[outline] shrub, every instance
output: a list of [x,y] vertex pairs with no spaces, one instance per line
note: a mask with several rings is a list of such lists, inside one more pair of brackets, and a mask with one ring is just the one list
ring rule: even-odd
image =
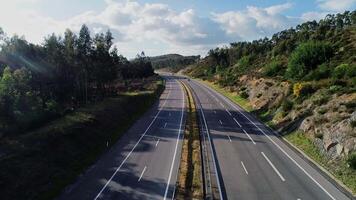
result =
[[307,75],[305,79],[308,80],[318,80],[330,77],[332,70],[330,66],[326,64],[322,64],[318,66],[317,69],[316,69],[312,71]]
[[251,57],[249,56],[245,56],[241,58],[235,66],[237,70],[237,72],[242,73],[246,72],[250,65],[251,61]]
[[274,60],[268,64],[263,70],[263,74],[266,76],[270,76],[270,77],[278,75],[283,74],[283,64],[281,62],[277,60]]
[[310,41],[305,43],[300,44],[296,49],[291,55],[288,63],[288,67],[286,72],[286,76],[291,79],[298,80],[303,78],[307,74],[311,71],[317,68],[317,66],[329,60],[333,54],[332,46],[328,43],[316,41]]
[[248,92],[245,90],[240,92],[240,96],[245,99],[247,99],[249,96]]
[[289,100],[285,100],[284,102],[283,100],[281,107],[282,105],[282,110],[285,112],[290,111],[293,107],[294,103],[293,102]]
[[356,77],[356,64],[352,65],[350,65],[346,70],[346,76],[352,78],[352,77]]
[[349,65],[347,64],[342,64],[338,65],[334,70],[333,75],[335,78],[343,78],[345,76],[347,69]]
[[315,91],[312,85],[308,83],[295,83],[293,86],[293,94],[297,97],[304,97],[308,95],[313,93]]
[[352,153],[348,156],[347,162],[348,164],[351,168],[356,170],[356,153],[354,152]]
[[330,93],[334,93],[342,91],[342,87],[338,85],[332,85],[331,87],[330,85],[329,91]]

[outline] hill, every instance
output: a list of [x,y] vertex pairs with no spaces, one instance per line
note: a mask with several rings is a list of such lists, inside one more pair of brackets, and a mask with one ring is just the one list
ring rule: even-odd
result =
[[185,67],[192,64],[196,63],[200,58],[200,56],[184,56],[177,54],[166,54],[168,55],[163,55],[154,57],[150,57],[151,62],[154,69],[170,68],[168,69],[175,72]]
[[212,49],[205,58],[185,69],[183,73],[193,77],[206,80],[234,98],[238,98],[251,108],[254,113],[261,119],[284,135],[290,141],[327,168],[328,170],[356,192],[356,38],[356,11],[350,12],[349,11],[334,15],[330,14],[318,22],[310,21],[275,34],[270,38],[265,38],[248,42],[241,42],[231,43],[228,47]]

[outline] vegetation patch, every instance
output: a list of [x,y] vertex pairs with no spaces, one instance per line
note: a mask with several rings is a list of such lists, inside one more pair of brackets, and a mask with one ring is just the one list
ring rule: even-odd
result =
[[186,84],[182,83],[184,89],[186,94],[186,98],[188,103],[188,109],[186,121],[186,126],[184,132],[184,137],[180,164],[176,190],[176,199],[182,200],[185,199],[203,199],[203,192],[202,169],[201,153],[200,142],[200,135],[197,118],[198,118],[195,103],[189,87]]

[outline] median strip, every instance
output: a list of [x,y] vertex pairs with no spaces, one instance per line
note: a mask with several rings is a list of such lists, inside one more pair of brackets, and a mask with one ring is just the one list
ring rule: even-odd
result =
[[179,167],[178,177],[176,185],[175,199],[203,199],[203,195],[202,168],[201,153],[200,144],[200,134],[197,121],[197,113],[194,100],[190,90],[188,86],[182,82],[181,82],[186,93],[187,104],[188,108],[187,111],[186,124],[184,132],[184,136],[182,148],[181,159]]

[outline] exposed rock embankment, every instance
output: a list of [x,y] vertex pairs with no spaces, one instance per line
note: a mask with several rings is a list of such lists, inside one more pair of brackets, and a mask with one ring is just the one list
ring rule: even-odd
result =
[[[297,99],[293,94],[293,88],[291,83],[271,79],[244,76],[240,77],[238,86],[229,88],[248,99],[253,109],[265,113],[269,113],[270,119],[279,130],[284,130],[298,129],[304,132],[325,155],[332,159],[340,158],[349,155],[351,152],[356,151],[356,93],[346,94],[340,94],[331,92],[328,87],[322,87],[317,89],[306,97],[302,99]],[[291,102],[289,106],[282,105],[284,101]]]

